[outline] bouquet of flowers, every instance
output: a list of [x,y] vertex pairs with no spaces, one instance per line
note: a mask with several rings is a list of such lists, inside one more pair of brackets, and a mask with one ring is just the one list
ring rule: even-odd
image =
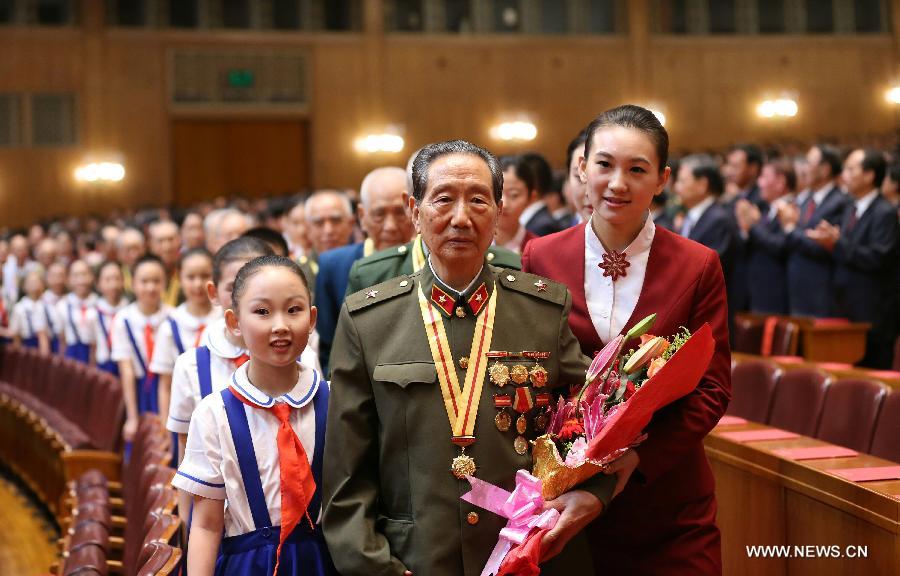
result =
[[[669,340],[650,334],[656,314],[646,317],[626,334],[618,336],[597,354],[587,372],[584,384],[572,399],[561,398],[552,413],[546,433],[534,441],[532,474],[520,469],[516,477],[516,488],[509,492],[473,477],[467,477],[473,489],[460,498],[509,519],[481,575],[539,574],[540,538],[557,523],[558,513],[553,507],[543,511],[544,501],[554,499],[602,470],[604,466],[647,438],[643,431],[656,411],[691,392],[704,374],[713,355],[715,343],[709,325],[705,324],[693,334],[684,327]],[[636,338],[642,339],[639,348],[623,352],[626,342]]]
[[[546,433],[535,441],[533,474],[542,481],[542,494],[545,499],[553,499],[602,470],[604,466],[646,438],[642,431],[656,410],[687,394],[695,388],[711,360],[714,344],[709,326],[705,324],[694,336],[684,326],[670,340],[650,333],[657,316],[653,314],[640,321],[627,333],[612,340],[595,357],[586,374],[585,382],[576,397],[567,400],[561,397],[551,417]],[[626,342],[640,337],[640,347],[624,352],[623,348]]]

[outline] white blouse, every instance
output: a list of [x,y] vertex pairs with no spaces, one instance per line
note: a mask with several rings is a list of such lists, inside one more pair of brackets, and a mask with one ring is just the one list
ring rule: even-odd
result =
[[591,221],[585,228],[585,293],[589,315],[597,333],[605,344],[621,333],[630,318],[637,304],[644,282],[649,255],[656,228],[648,213],[643,227],[635,239],[624,251],[626,258],[630,265],[626,270],[626,275],[613,282],[611,277],[603,277],[604,271],[599,266],[607,252],[591,226]]

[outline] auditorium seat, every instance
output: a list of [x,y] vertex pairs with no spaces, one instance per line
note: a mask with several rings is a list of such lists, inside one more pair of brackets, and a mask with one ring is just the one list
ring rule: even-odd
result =
[[888,388],[881,382],[863,379],[842,379],[832,383],[827,392],[816,436],[817,438],[862,452],[868,452],[872,443],[873,433],[880,408]]
[[101,547],[92,545],[85,545],[76,550],[70,551],[65,559],[63,571],[62,572],[63,576],[89,576],[93,575],[104,576],[108,574],[106,555]]
[[732,369],[732,397],[726,413],[753,421],[763,423],[767,421],[774,389],[781,374],[780,368],[775,364],[766,360],[747,360],[739,363]]
[[895,389],[885,397],[877,421],[869,453],[875,456],[900,463],[900,390]]
[[180,549],[166,544],[162,542],[150,542],[143,549],[141,555],[141,566],[137,574],[139,576],[165,576],[175,573],[176,569],[179,565],[182,554]]
[[763,355],[782,356],[793,356],[797,354],[800,332],[800,328],[797,323],[784,319],[778,319],[774,324],[772,331],[771,347],[769,351],[763,350]]
[[743,317],[737,317],[734,322],[733,352],[738,352],[757,355],[761,354],[763,331],[763,323],[754,319]]
[[81,503],[73,510],[72,521],[76,525],[80,522],[85,521],[101,523],[106,526],[112,526],[112,515],[108,505],[104,503],[92,502]]
[[84,546],[97,546],[104,550],[104,555],[108,557],[110,550],[110,539],[109,526],[99,522],[87,521],[82,520],[72,527],[69,539],[68,549],[70,554]]
[[784,371],[778,381],[773,394],[772,407],[767,423],[775,427],[795,432],[807,436],[814,436],[817,430],[827,390],[830,383],[830,377],[826,372],[816,369],[802,368]]

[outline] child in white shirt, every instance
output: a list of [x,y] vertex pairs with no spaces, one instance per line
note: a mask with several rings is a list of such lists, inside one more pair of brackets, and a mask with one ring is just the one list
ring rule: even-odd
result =
[[43,269],[37,267],[28,271],[24,277],[23,284],[25,295],[14,305],[10,327],[10,331],[13,335],[14,345],[35,348],[45,354],[50,354],[50,340],[46,320],[44,304],[41,300],[41,295],[44,291]]
[[75,260],[69,267],[68,281],[71,292],[59,300],[56,306],[56,316],[62,326],[60,330],[61,336],[61,348],[65,357],[74,359],[87,364],[92,363],[91,354],[91,346],[93,342],[92,317],[96,313],[95,309],[97,297],[92,291],[94,278],[92,269],[82,260]]
[[158,413],[158,377],[149,370],[149,361],[152,357],[156,331],[170,313],[170,308],[162,303],[162,295],[166,282],[166,271],[161,259],[151,254],[144,254],[134,265],[132,272],[132,286],[136,300],[117,315],[114,325],[112,347],[112,359],[118,362],[126,409],[126,421],[123,430],[124,441],[131,442],[137,429],[139,414],[147,412]]
[[156,336],[156,344],[150,366],[151,372],[159,375],[159,402],[161,418],[165,421],[168,415],[170,401],[172,374],[177,357],[185,352],[198,346],[207,326],[220,316],[220,312],[214,309],[207,295],[206,286],[211,280],[213,269],[213,258],[205,248],[195,248],[182,255],[178,265],[180,285],[186,301],[173,310],[166,322],[161,325]]
[[128,305],[127,300],[123,298],[124,283],[121,265],[113,261],[107,261],[102,264],[98,271],[97,287],[100,294],[91,317],[93,329],[94,357],[97,367],[118,377],[119,375],[118,363],[112,359],[112,337],[115,319],[118,313]]

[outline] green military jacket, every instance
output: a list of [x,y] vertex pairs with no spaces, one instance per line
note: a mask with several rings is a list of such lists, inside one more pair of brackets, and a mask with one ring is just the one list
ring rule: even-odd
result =
[[[356,261],[350,270],[346,294],[348,296],[363,289],[405,274],[410,274],[414,273],[413,258],[413,249],[416,242],[422,242],[419,235],[414,240],[406,244],[386,249]],[[490,264],[497,267],[517,270],[521,270],[521,259],[519,255],[505,248],[492,246],[488,251],[487,258]]]
[[[337,569],[344,576],[402,575],[407,569],[420,576],[479,576],[507,520],[460,500],[470,485],[450,474],[451,461],[461,450],[451,442],[451,430],[420,308],[418,290],[429,296],[435,284],[449,294],[456,294],[438,281],[428,265],[415,274],[398,277],[348,297],[341,311],[333,347],[331,393],[327,426],[323,484],[324,493],[323,530]],[[532,470],[530,448],[521,456],[514,448],[516,425],[502,433],[495,424],[494,394],[512,394],[514,387],[526,388],[533,399],[539,392],[551,392],[551,402],[571,384],[581,384],[589,362],[567,324],[571,298],[565,286],[533,275],[485,265],[478,279],[454,304],[465,311],[462,318],[451,308],[441,314],[460,384],[466,378],[459,359],[469,354],[477,317],[467,302],[484,282],[486,296],[498,290],[491,351],[548,351],[550,356],[538,362],[548,371],[548,385],[537,390],[533,384],[496,386],[486,374],[474,428],[476,442],[465,450],[477,463],[477,477],[510,491],[517,469]],[[575,537],[560,556],[543,566],[542,574],[594,573],[584,534]],[[583,485],[607,504],[616,478],[600,474]],[[526,412],[526,438],[534,440],[536,408]],[[508,362],[534,368],[535,360],[516,360]]]
[[297,259],[297,263],[306,278],[307,284],[310,294],[310,298],[311,302],[315,303],[315,295],[316,279],[318,272],[318,254],[313,252],[309,255],[304,255]]

